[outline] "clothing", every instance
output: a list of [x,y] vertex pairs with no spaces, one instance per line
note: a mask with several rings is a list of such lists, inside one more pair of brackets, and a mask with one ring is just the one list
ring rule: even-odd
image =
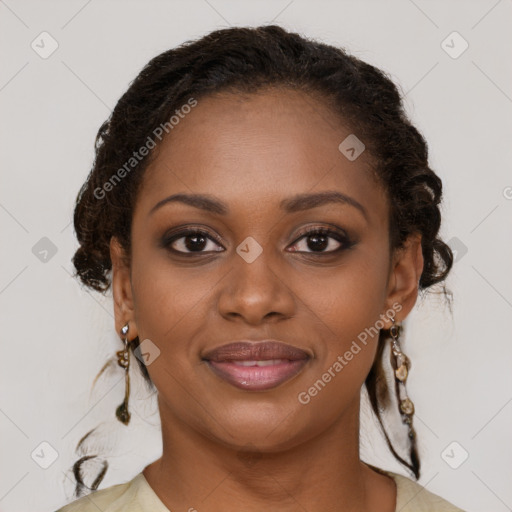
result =
[[[95,491],[88,495],[84,496],[61,508],[57,512],[171,512],[161,501],[150,486],[141,471],[131,481]],[[380,472],[393,478],[397,486],[397,501],[395,512],[465,512],[458,508],[436,495],[428,491],[416,482],[404,476],[374,467]]]

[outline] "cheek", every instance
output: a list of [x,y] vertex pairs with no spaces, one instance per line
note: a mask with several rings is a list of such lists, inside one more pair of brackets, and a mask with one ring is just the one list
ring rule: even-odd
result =
[[386,262],[359,251],[350,255],[339,266],[321,270],[309,270],[310,275],[302,274],[300,279],[294,279],[293,290],[296,295],[309,311],[320,320],[334,341],[346,342],[350,338],[354,338],[361,332],[375,324],[383,310],[387,281]]
[[[135,314],[140,340],[149,338],[159,346],[166,347],[172,343],[174,353],[179,350],[180,346],[187,346],[187,342],[193,334],[193,329],[199,325],[199,315],[204,319],[204,313],[201,309],[208,294],[208,290],[214,287],[216,281],[211,273],[195,272],[191,267],[187,268],[171,265],[165,254],[158,250],[148,251],[134,251],[132,263],[132,283],[135,300]],[[207,282],[210,275],[212,283]]]
[[324,273],[317,271],[312,279],[302,278],[295,283],[294,290],[298,296],[303,298],[306,306],[304,314],[311,317],[310,323],[317,325],[316,332],[320,341],[315,347],[317,360],[310,384],[315,387],[311,391],[314,396],[316,389],[321,389],[322,398],[316,401],[326,404],[325,400],[340,400],[355,396],[362,385],[373,363],[375,357],[381,324],[379,320],[383,310],[387,279],[387,260],[383,258],[375,258],[370,251],[359,250],[344,260],[343,264]]
[[197,369],[196,365],[200,364],[197,345],[190,342],[204,326],[204,313],[205,287],[190,279],[187,272],[159,264],[155,260],[151,266],[150,260],[146,260],[146,264],[138,267],[134,260],[134,269],[139,268],[132,276],[134,294],[137,298],[135,306],[135,315],[140,341],[149,339],[159,350],[158,355],[147,367],[150,376],[164,401],[171,395],[174,405],[181,403],[184,414],[193,414],[187,411],[190,406],[188,394],[181,392],[182,383],[187,382]]
[[311,319],[311,325],[319,318],[317,334],[322,341],[316,345],[317,360],[310,377],[300,390],[297,398],[311,417],[329,423],[336,420],[341,410],[345,409],[352,400],[359,398],[361,388],[375,359],[381,324],[376,323],[382,311],[382,302],[379,287],[383,287],[385,282],[377,267],[360,265],[348,266],[344,269],[332,274],[329,278],[317,280],[314,293],[305,289],[298,292],[309,298],[307,303],[309,311],[314,313]]

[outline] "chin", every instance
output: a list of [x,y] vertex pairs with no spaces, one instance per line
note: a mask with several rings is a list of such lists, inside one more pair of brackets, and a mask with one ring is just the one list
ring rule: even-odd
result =
[[273,407],[263,408],[259,411],[249,410],[245,408],[236,408],[223,423],[222,418],[216,418],[222,426],[217,425],[215,429],[224,443],[232,445],[235,449],[242,449],[246,447],[255,447],[260,451],[275,452],[291,448],[307,438],[305,432],[311,429],[306,425],[302,425],[299,416],[299,411],[293,412],[274,405]]

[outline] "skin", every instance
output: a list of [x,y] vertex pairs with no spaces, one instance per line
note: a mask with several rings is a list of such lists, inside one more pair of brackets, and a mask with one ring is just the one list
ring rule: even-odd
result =
[[[129,262],[115,237],[111,242],[116,329],[129,322],[128,338],[150,339],[162,352],[147,368],[158,392],[163,441],[163,456],[145,468],[143,474],[166,507],[173,511],[196,509],[201,512],[260,511],[395,511],[396,487],[392,479],[376,472],[359,459],[359,426],[360,390],[375,358],[378,336],[371,337],[356,356],[306,406],[298,401],[298,394],[309,389],[366,328],[374,325],[395,303],[402,307],[395,317],[398,324],[409,314],[416,301],[423,264],[420,235],[411,236],[403,250],[389,254],[388,196],[371,177],[369,152],[350,162],[337,147],[351,132],[322,102],[302,92],[277,89],[246,96],[225,93],[203,98],[160,145],[157,156],[146,172],[133,214],[131,258]],[[237,339],[269,339],[279,339],[305,350],[312,357],[302,371],[287,382],[267,391],[240,390],[217,377],[200,358],[205,351]],[[221,238],[222,245],[212,239],[190,257],[175,255],[160,243],[172,227],[187,226],[200,227]],[[352,197],[366,208],[367,218],[356,208],[347,204],[331,203],[289,214],[279,208],[280,201],[296,194],[334,190]],[[205,193],[225,203],[230,212],[224,216],[181,203],[168,203],[150,214],[151,209],[161,200],[175,193]],[[344,245],[332,237],[323,252],[298,230],[323,226],[344,229],[356,244],[340,252],[330,252]],[[236,253],[237,246],[250,235],[264,251],[250,264]],[[187,252],[187,238],[176,240],[171,247]],[[383,328],[391,327],[387,316]]]

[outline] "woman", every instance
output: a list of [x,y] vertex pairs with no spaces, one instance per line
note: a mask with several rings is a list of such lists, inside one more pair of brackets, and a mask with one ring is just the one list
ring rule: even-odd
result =
[[[115,413],[122,423],[129,423],[130,349],[146,379],[157,390],[163,440],[163,455],[128,482],[97,490],[107,465],[88,489],[95,491],[62,508],[60,512],[99,510],[204,511],[264,510],[297,511],[461,511],[407,477],[362,462],[359,456],[360,391],[364,385],[393,455],[418,479],[421,471],[413,424],[414,406],[404,387],[411,363],[400,347],[401,324],[414,306],[419,292],[445,280],[453,262],[451,250],[439,237],[442,182],[429,166],[426,142],[406,117],[396,86],[379,70],[334,47],[312,41],[276,26],[223,29],[155,57],[138,75],[98,133],[94,167],[78,195],[74,223],[80,245],[73,259],[80,280],[95,291],[113,291],[116,327],[125,346],[116,356],[126,373],[126,397]],[[403,459],[390,441],[380,413],[392,406],[403,422],[408,455]],[[73,466],[77,482],[76,496],[83,492],[82,458]],[[391,371],[395,392],[390,393],[385,379]]]

